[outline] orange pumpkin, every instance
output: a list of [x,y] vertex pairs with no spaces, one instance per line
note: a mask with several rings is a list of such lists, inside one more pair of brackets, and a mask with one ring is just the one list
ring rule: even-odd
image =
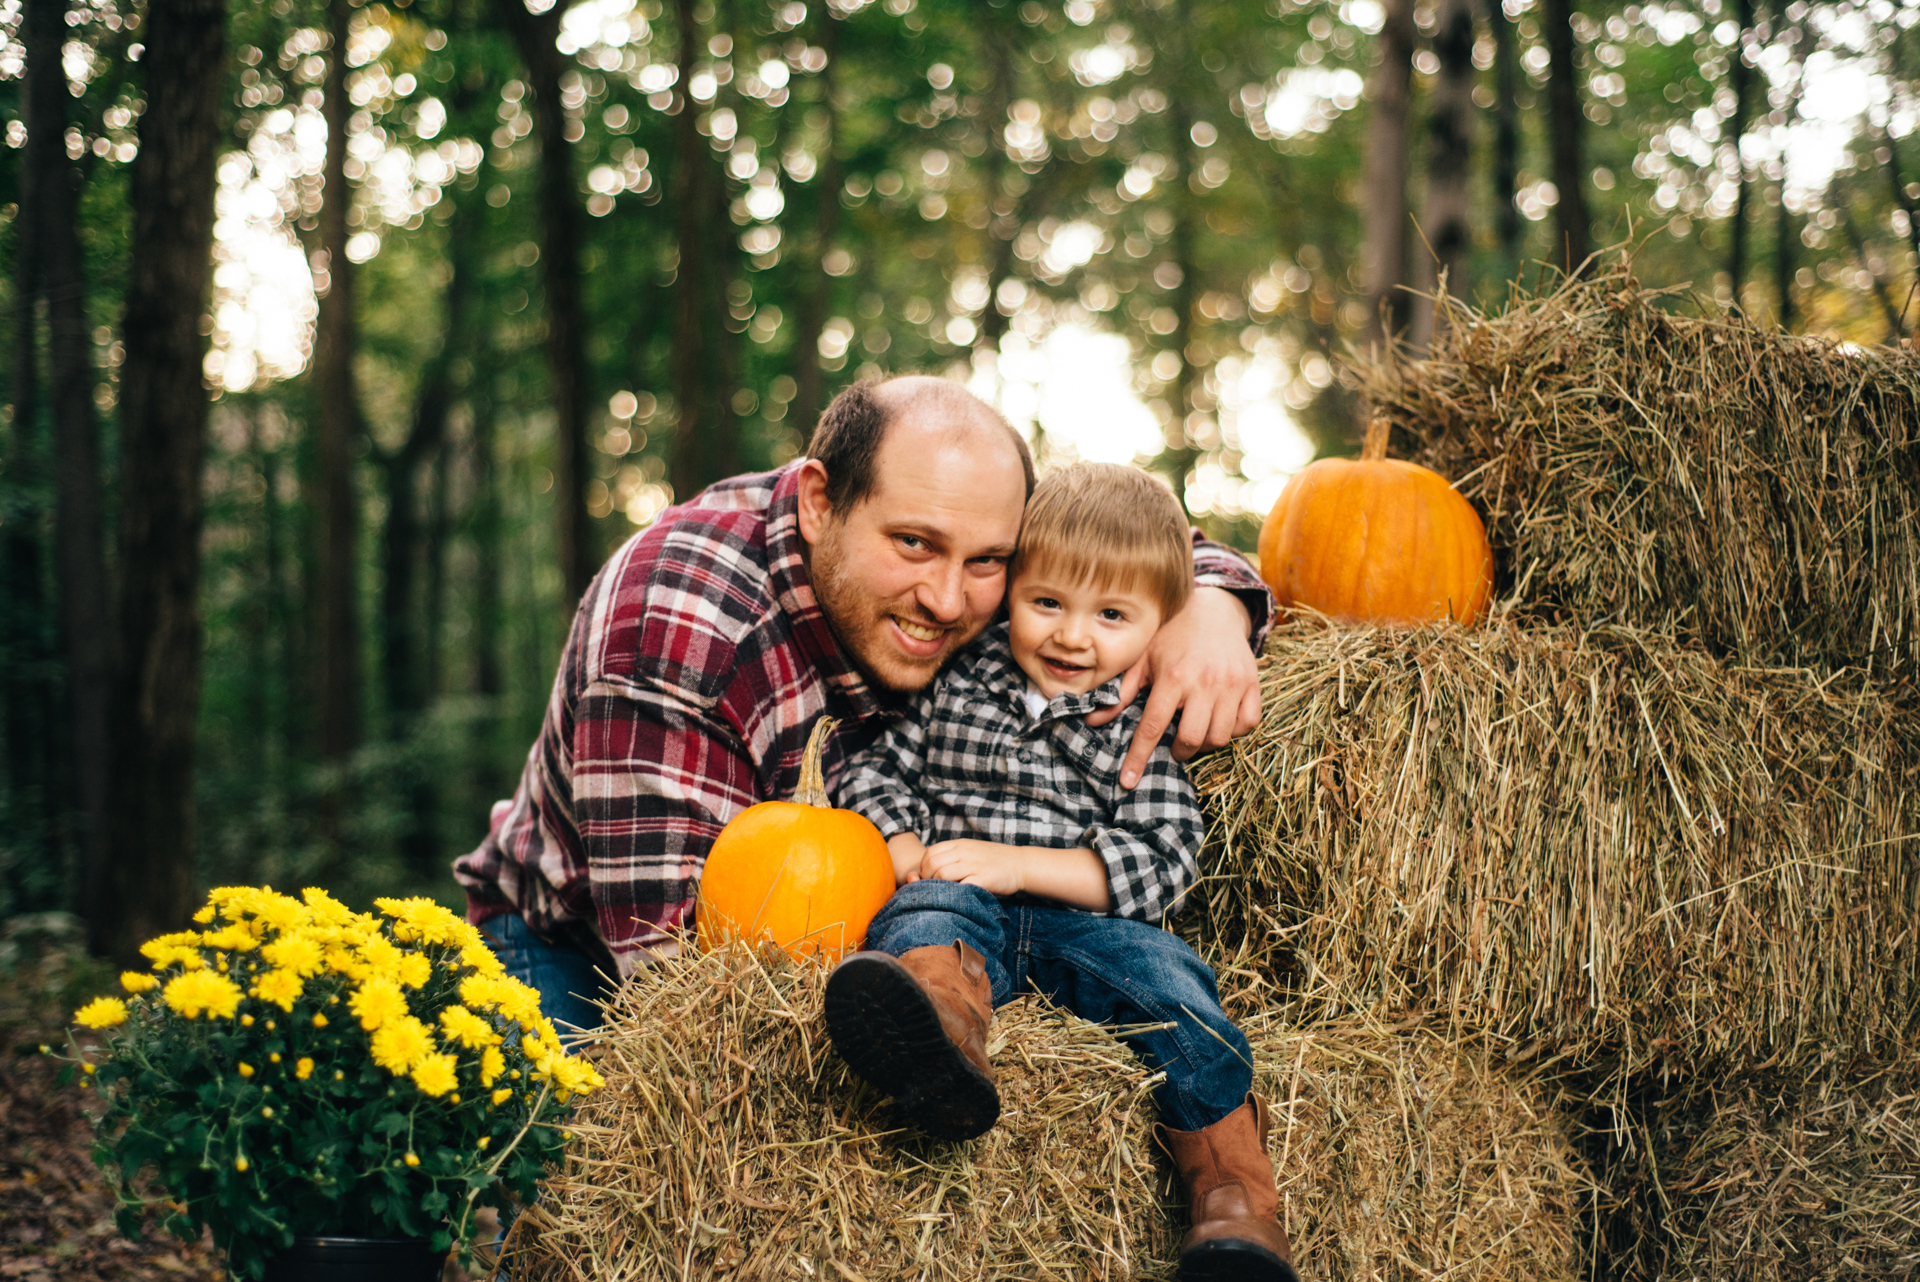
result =
[[1315,462],[1291,478],[1263,524],[1259,540],[1260,570],[1283,609],[1300,604],[1349,622],[1419,625],[1449,619],[1471,625],[1487,607],[1492,585],[1492,559],[1482,521],[1469,503],[1443,478],[1422,465],[1385,458],[1390,425],[1384,418],[1370,422],[1360,460],[1326,459]]
[[829,806],[819,756],[833,720],[822,716],[808,740],[794,800],[764,802],[748,808],[727,824],[710,850],[702,875],[696,912],[698,941],[706,950],[735,937],[756,944],[770,942],[796,957],[820,956],[832,962],[863,942],[869,923],[895,890],[895,874],[885,839],[870,821],[854,812]]

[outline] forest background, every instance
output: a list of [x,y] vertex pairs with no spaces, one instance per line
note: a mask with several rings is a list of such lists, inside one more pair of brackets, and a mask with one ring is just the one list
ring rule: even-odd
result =
[[1362,410],[1336,376],[1340,356],[1394,336],[1416,354],[1430,338],[1437,282],[1487,308],[1588,258],[1629,251],[1644,284],[1686,286],[1676,307],[1742,309],[1762,323],[1872,345],[1908,336],[1920,243],[1917,3],[1541,0],[813,0],[0,0],[0,242],[5,245],[0,484],[0,916],[72,910],[107,956],[178,923],[209,883],[323,884],[354,903],[401,891],[460,902],[447,864],[483,836],[491,801],[509,795],[540,720],[574,602],[602,558],[678,496],[794,457],[824,401],[851,379],[921,369],[967,379],[1051,456],[1135,460],[1168,476],[1201,526],[1245,549],[1285,477],[1317,455],[1352,451]]

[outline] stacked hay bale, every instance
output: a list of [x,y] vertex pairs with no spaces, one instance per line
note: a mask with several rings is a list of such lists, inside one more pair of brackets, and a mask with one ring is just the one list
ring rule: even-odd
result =
[[[581,1102],[565,1163],[514,1227],[507,1268],[521,1282],[592,1282],[669,1277],[896,1279],[1168,1278],[1180,1228],[1149,1139],[1154,1078],[1106,1031],[1029,1000],[997,1014],[990,1044],[1005,1104],[1001,1122],[979,1141],[939,1145],[900,1127],[891,1107],[853,1079],[828,1047],[820,1017],[824,970],[734,952],[674,959],[617,995],[596,1054],[608,1086]],[[1271,1146],[1304,1277],[1374,1279],[1434,1276],[1493,1279],[1570,1276],[1573,1209],[1587,1194],[1576,1156],[1551,1116],[1546,1092],[1432,1034],[1406,1034],[1356,1020],[1301,1033],[1295,1020],[1273,1012],[1250,1025],[1259,1085],[1275,1102]]]
[[1365,363],[1356,370],[1364,395],[1396,424],[1395,452],[1448,475],[1485,516],[1497,556],[1498,588],[1528,616],[1665,628],[1746,662],[1900,672],[1920,658],[1920,360],[1904,349],[1871,349],[1763,331],[1742,321],[1677,315],[1622,271],[1516,301],[1499,317],[1482,319],[1454,305],[1445,337],[1430,361]]
[[[1242,1003],[1309,995],[1323,1010],[1442,1020],[1460,1040],[1560,1075],[1562,1108],[1604,1181],[1587,1229],[1591,1271],[1654,1277],[1806,1277],[1912,1268],[1898,1225],[1920,1221],[1909,1101],[1920,1022],[1919,739],[1910,681],[1920,642],[1920,361],[1905,353],[1868,353],[1670,312],[1618,274],[1516,302],[1497,319],[1459,312],[1432,360],[1362,366],[1357,379],[1396,428],[1396,451],[1451,475],[1488,518],[1505,616],[1482,630],[1378,633],[1295,624],[1278,629],[1266,657],[1264,725],[1195,772],[1216,821],[1196,937],[1240,985]],[[1873,1123],[1844,1138],[1825,1128],[1850,1116]]]

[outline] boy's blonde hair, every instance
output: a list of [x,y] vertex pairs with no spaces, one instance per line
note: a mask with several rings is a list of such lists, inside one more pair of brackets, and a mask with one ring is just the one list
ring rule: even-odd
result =
[[1029,568],[1043,567],[1069,581],[1090,583],[1098,589],[1140,591],[1159,602],[1163,621],[1182,609],[1194,589],[1190,530],[1180,504],[1166,484],[1138,468],[1114,464],[1079,462],[1047,472],[1039,480],[1027,504],[1009,578]]

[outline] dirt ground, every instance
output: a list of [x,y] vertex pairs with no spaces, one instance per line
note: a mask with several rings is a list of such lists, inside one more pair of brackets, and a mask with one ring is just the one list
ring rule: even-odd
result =
[[209,1241],[185,1244],[155,1228],[138,1244],[125,1240],[114,1227],[113,1197],[91,1159],[92,1129],[84,1090],[55,1081],[62,1064],[39,1053],[40,1044],[66,1045],[65,1019],[78,1004],[97,994],[116,990],[113,972],[83,955],[75,920],[59,914],[9,920],[0,936],[0,1282],[48,1282],[83,1279],[104,1282],[220,1282],[225,1276],[219,1255]]

